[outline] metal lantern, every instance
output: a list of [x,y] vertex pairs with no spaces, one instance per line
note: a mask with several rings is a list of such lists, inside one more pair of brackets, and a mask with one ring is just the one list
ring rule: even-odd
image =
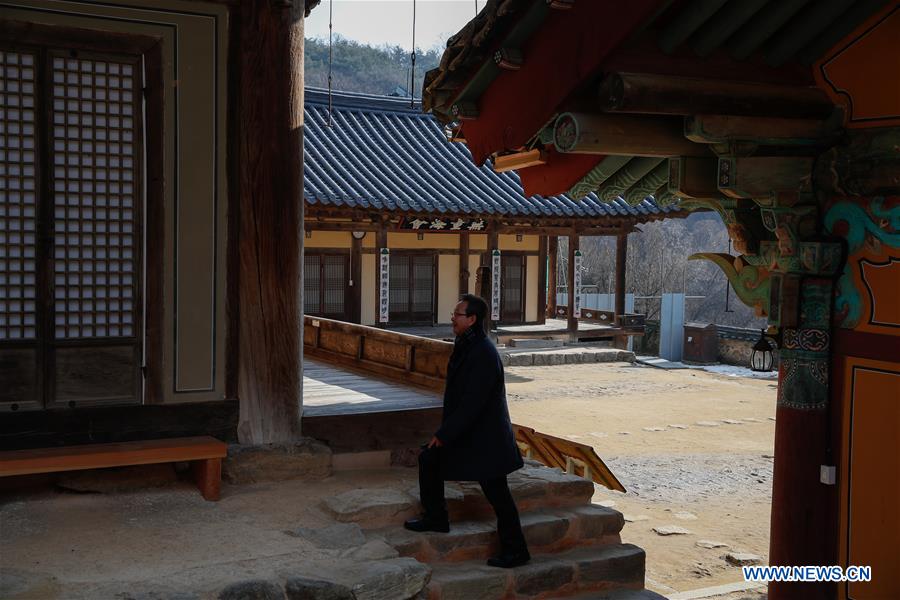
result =
[[763,330],[760,337],[752,349],[750,361],[750,366],[753,371],[764,372],[768,372],[772,370],[774,363],[774,357],[771,344],[767,338]]

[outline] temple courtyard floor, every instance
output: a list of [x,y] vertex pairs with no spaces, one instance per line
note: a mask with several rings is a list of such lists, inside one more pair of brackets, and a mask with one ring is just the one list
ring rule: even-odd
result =
[[[667,370],[627,363],[594,364],[507,368],[507,392],[512,420],[518,424],[592,446],[626,488],[625,494],[597,486],[593,502],[612,507],[626,515],[621,539],[646,549],[646,587],[667,596],[701,588],[744,582],[740,567],[726,560],[727,553],[755,555],[761,564],[767,564],[774,446],[776,382],[717,374],[693,369]],[[763,590],[749,590],[729,598],[757,597]]]

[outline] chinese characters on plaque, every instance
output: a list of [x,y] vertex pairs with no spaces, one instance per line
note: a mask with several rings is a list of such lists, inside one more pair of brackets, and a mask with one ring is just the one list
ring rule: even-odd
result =
[[574,308],[573,315],[576,319],[581,317],[581,300],[582,278],[582,254],[579,249],[574,252],[574,280],[571,292],[574,293]]
[[501,254],[499,250],[495,249],[492,253],[491,273],[492,279],[490,304],[491,308],[491,321],[499,321],[500,317],[501,291]]
[[390,269],[389,248],[382,248],[380,251],[379,271],[380,275],[379,280],[380,284],[379,293],[379,322],[386,323],[389,321],[389,291]]

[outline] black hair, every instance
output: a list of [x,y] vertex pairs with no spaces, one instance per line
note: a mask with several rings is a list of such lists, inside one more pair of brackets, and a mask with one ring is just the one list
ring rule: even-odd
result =
[[460,297],[460,302],[467,302],[465,312],[468,317],[474,315],[476,319],[475,325],[482,328],[487,315],[487,302],[482,298],[473,294],[465,294]]

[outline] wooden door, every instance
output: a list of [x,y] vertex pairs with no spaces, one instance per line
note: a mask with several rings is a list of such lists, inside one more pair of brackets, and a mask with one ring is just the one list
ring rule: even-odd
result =
[[316,316],[345,321],[349,320],[348,310],[349,306],[348,296],[349,256],[345,254],[316,252],[305,252],[304,259],[304,313]]
[[501,260],[501,299],[500,322],[505,323],[520,323],[524,322],[525,256],[521,255],[502,255]]
[[435,320],[435,254],[422,254],[392,253],[390,261],[390,321],[396,323],[408,323],[433,324]]
[[0,124],[5,135],[0,136],[0,229],[0,408],[13,410],[140,402],[142,397],[143,324],[142,147],[142,70],[139,56],[81,54],[63,49],[22,46],[0,49],[0,83],[7,94],[0,110]]

